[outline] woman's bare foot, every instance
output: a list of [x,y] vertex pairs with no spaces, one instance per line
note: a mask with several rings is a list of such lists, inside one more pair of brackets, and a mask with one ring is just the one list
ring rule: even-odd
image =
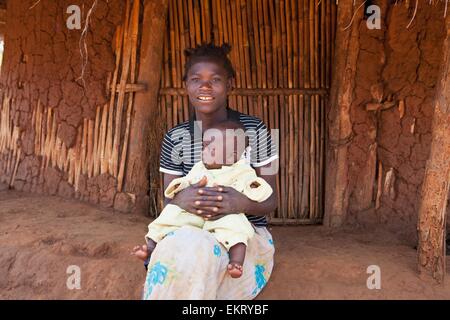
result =
[[227,267],[228,272],[232,278],[240,278],[243,272],[243,267],[242,267],[245,257],[246,249],[246,245],[243,243],[237,243],[229,249],[230,262],[229,263]]
[[231,260],[227,267],[227,270],[231,277],[233,278],[237,278],[241,277],[242,273],[243,273],[242,269],[242,265],[236,262],[233,262]]

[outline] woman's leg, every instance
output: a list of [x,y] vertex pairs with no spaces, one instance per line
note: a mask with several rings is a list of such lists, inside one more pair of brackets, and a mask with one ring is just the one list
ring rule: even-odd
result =
[[228,275],[225,276],[217,292],[217,299],[225,300],[232,299],[242,300],[255,298],[266,284],[271,274],[273,267],[273,263],[274,249],[272,237],[268,230],[265,228],[255,228],[256,230],[255,234],[248,243],[243,269],[243,273],[241,277],[236,279],[232,278]]
[[206,221],[204,224],[203,229],[212,233],[217,240],[219,242],[225,247],[229,254],[230,261],[228,267],[227,265],[228,272],[232,277],[237,278],[241,276],[242,274],[243,263],[245,259],[247,244],[248,246],[248,240],[252,238],[255,233],[253,225],[250,223],[245,215],[246,214],[233,214],[227,215],[219,219],[211,221]]
[[184,226],[173,233],[167,235],[156,247],[152,254],[148,268],[143,297],[145,299],[215,299],[217,294],[217,290],[225,275],[228,259],[226,252],[209,232],[194,227]]
[[144,290],[143,298],[152,300],[159,299],[253,299],[260,292],[267,282],[272,271],[274,250],[272,238],[266,228],[257,228],[254,236],[248,243],[243,275],[237,279],[231,278],[227,273],[227,266],[229,262],[228,254],[224,247],[208,232],[192,227],[183,227],[167,236],[158,244],[152,255],[148,269]]

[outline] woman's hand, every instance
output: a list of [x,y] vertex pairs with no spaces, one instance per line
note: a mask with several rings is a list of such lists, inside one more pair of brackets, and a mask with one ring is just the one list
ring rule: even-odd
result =
[[[207,182],[207,178],[203,177],[198,183],[192,185],[176,194],[170,203],[178,206],[188,212],[198,215],[207,220],[212,216],[219,214],[223,210],[219,210],[220,205],[223,199],[223,195],[218,193],[213,195],[207,195],[212,192],[206,190],[215,188],[205,188]],[[208,206],[212,204],[214,206]]]
[[200,188],[199,187],[198,192],[200,195],[195,202],[195,206],[198,214],[205,218],[207,220],[215,220],[229,214],[236,214],[246,211],[247,205],[250,200],[243,194],[231,187],[219,186]]
[[204,197],[197,200],[200,201],[194,205],[203,217],[211,220],[215,220],[228,214],[242,213],[259,216],[264,216],[274,211],[277,207],[278,202],[277,195],[276,174],[268,175],[262,175],[264,169],[272,169],[272,165],[278,166],[278,159],[275,164],[270,163],[262,167],[255,168],[258,177],[265,179],[269,184],[273,191],[272,195],[266,200],[262,202],[253,201],[233,188],[221,186],[199,188],[198,192]]
[[[275,210],[277,206],[276,179],[276,175],[272,175],[263,177],[270,185],[274,191],[268,199],[263,202],[259,202],[253,201],[233,188],[222,186],[206,187],[207,180],[205,176],[197,183],[176,194],[170,203],[177,205],[188,212],[198,215],[207,220],[216,220],[228,214],[242,213],[260,216],[264,216]],[[164,186],[167,187],[171,180],[166,178],[165,174]],[[261,177],[260,170],[264,167],[260,167],[255,169],[259,177]],[[176,178],[176,176],[168,178]]]
[[240,193],[233,188],[220,186],[210,187],[205,187],[207,183],[207,178],[203,177],[199,182],[177,193],[170,203],[180,207],[186,211],[200,216],[206,220],[215,220],[228,214],[239,213],[244,211],[245,205],[249,199],[244,195]]
[[200,195],[198,191],[205,186],[207,182],[207,178],[203,177],[198,183],[192,185],[176,194],[174,198],[170,202],[170,203],[178,206],[186,211],[194,214],[198,214],[197,211],[197,207],[195,206],[195,202]]

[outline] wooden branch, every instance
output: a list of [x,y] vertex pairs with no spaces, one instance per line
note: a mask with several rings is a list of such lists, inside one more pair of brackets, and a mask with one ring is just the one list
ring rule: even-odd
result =
[[[260,89],[262,88],[236,88],[230,91],[229,95],[234,96],[272,96],[281,95],[285,96],[294,95],[316,95],[327,96],[327,90],[325,89],[288,88]],[[184,88],[160,88],[160,95],[176,96],[180,95],[185,96],[188,94]]]
[[[132,29],[136,25],[135,20],[139,19],[138,15],[134,14],[139,10],[139,5],[137,1],[134,1],[131,11],[127,12],[125,21],[124,30],[123,55],[121,75],[119,85],[118,87],[119,91],[117,99],[114,129],[114,134],[109,161],[109,168],[108,172],[116,178],[118,174],[119,158],[119,152],[121,140],[123,111],[125,99],[125,87],[130,71],[133,39],[134,33],[138,31]],[[127,1],[127,11],[129,7],[129,1]]]
[[[129,83],[131,84],[125,84],[124,92],[126,93],[135,92],[146,91],[147,89],[147,85],[145,84],[135,84]],[[116,87],[114,88],[116,93],[119,93],[120,88],[118,87]]]
[[322,219],[291,219],[275,218],[271,218],[267,220],[270,225],[309,225],[320,224],[322,223]]
[[18,151],[14,168],[13,173],[11,177],[10,186],[13,186],[14,184],[17,171],[20,160],[21,154],[21,150],[19,147]]

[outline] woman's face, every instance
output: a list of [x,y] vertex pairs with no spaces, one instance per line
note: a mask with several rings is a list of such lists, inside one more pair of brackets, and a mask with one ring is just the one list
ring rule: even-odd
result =
[[227,95],[228,90],[231,88],[231,79],[228,78],[227,73],[223,66],[213,61],[200,61],[192,65],[188,72],[186,79],[186,87],[190,102],[197,112],[200,112],[206,114],[212,114],[221,108],[226,107]]

